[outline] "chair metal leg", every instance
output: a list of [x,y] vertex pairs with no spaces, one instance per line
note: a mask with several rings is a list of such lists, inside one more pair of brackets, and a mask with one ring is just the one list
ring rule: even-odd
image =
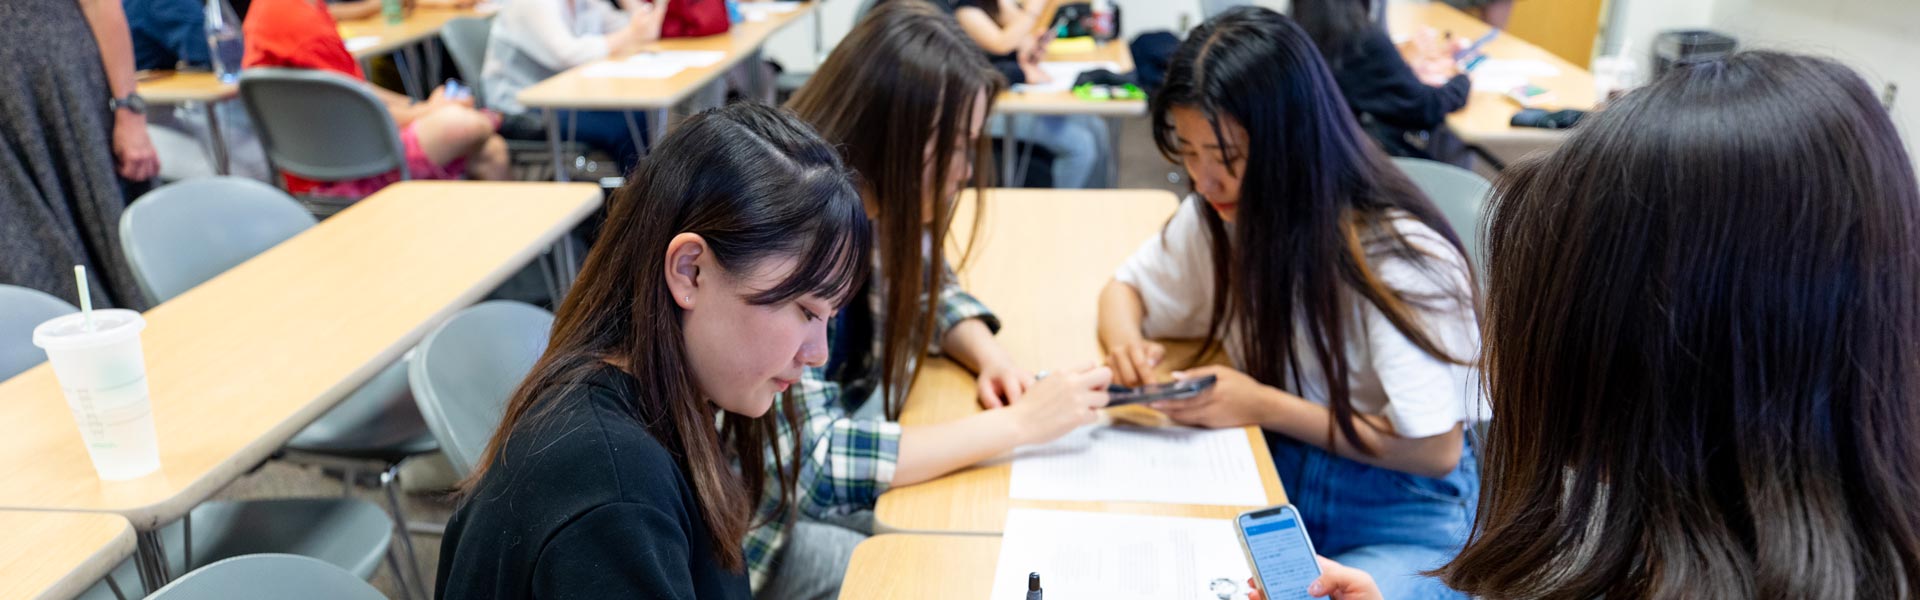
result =
[[158,590],[171,580],[159,529],[136,532],[136,545],[135,562],[139,572],[142,585],[148,590]]
[[191,550],[192,546],[192,536],[191,513],[190,512],[182,518],[183,528],[183,572],[189,572],[195,569]]
[[408,530],[407,521],[399,497],[399,464],[395,463],[382,473],[380,482],[388,501],[395,527],[395,533],[399,536],[405,555],[408,572],[419,587],[422,597],[427,597],[425,580],[419,569],[418,559]]
[[385,555],[389,568],[398,584],[400,589],[402,598],[411,599],[415,597],[412,589],[407,583],[407,577],[403,574],[395,548],[390,545]]
[[110,573],[103,577],[109,588],[118,600],[128,600],[127,596],[121,589],[113,575]]

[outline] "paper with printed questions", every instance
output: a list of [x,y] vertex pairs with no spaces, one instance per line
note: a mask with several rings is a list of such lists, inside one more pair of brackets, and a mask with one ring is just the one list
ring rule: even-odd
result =
[[1212,430],[1171,427],[1143,428],[1086,425],[1051,443],[1021,447],[1014,450],[1010,482],[1010,497],[1018,499],[1085,501],[1120,501],[1202,505],[1265,506],[1269,504],[1246,430],[1239,428]]
[[1020,509],[1008,511],[991,596],[993,600],[1024,600],[1028,573],[1039,573],[1046,598],[1121,600],[1190,600],[1245,599],[1251,571],[1230,520]]

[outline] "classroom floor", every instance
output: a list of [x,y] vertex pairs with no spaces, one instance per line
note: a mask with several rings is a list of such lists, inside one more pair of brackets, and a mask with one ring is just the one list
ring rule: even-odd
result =
[[[320,468],[281,461],[270,461],[256,471],[239,479],[217,495],[222,499],[243,499],[338,496],[342,491],[340,480],[322,473]],[[1125,119],[1121,135],[1120,188],[1164,189],[1184,194],[1186,187],[1184,181],[1168,178],[1179,169],[1163,159],[1153,147],[1147,118]],[[415,522],[442,523],[450,516],[454,505],[446,498],[430,494],[407,494],[402,501],[408,518]],[[440,537],[436,535],[414,534],[412,538],[421,570],[431,587],[439,556]],[[399,584],[390,569],[383,564],[371,582],[390,598],[403,598]],[[386,507],[385,500],[378,488],[360,487],[354,490],[354,496]]]

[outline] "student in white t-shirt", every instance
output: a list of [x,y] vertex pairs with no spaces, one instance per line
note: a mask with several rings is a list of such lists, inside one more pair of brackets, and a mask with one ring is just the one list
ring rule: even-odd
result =
[[1389,598],[1464,597],[1420,572],[1444,565],[1467,539],[1477,501],[1479,468],[1463,431],[1483,413],[1472,366],[1478,355],[1474,284],[1460,241],[1441,214],[1360,130],[1312,40],[1292,20],[1264,8],[1242,7],[1227,11],[1192,31],[1170,62],[1165,87],[1153,100],[1154,137],[1165,155],[1182,161],[1196,190],[1161,232],[1125,263],[1100,298],[1100,334],[1118,383],[1142,384],[1167,353],[1149,338],[1200,338],[1225,351],[1231,365],[1190,368],[1175,377],[1215,376],[1219,382],[1199,398],[1154,405],[1178,422],[1207,427],[1264,427],[1282,480],[1322,555],[1371,573]]
[[[656,4],[639,0],[619,0],[620,9],[604,0],[514,0],[507,3],[492,23],[482,74],[486,107],[510,116],[506,130],[517,138],[539,138],[538,121],[516,100],[520,91],[571,68],[614,56],[631,55],[660,38],[665,2]],[[620,163],[622,173],[633,167],[640,153],[638,140],[647,138],[646,127],[665,125],[647,123],[643,115],[611,111],[560,111],[557,117],[564,135],[612,155]]]

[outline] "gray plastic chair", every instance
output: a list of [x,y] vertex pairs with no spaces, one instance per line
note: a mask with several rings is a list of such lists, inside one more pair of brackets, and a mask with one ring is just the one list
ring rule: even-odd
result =
[[[123,211],[120,227],[123,249],[137,280],[155,304],[163,303],[313,226],[315,219],[283,192],[255,181],[230,176],[182,181],[152,190]],[[378,461],[386,466],[379,479],[416,581],[421,580],[397,491],[399,465],[405,458],[433,452],[439,447],[409,396],[404,359],[388,366],[288,442],[287,448],[306,453],[353,460]],[[349,468],[346,477],[350,485],[356,474]]]
[[0,284],[0,381],[4,381],[46,361],[45,352],[31,343],[33,328],[56,316],[77,312],[78,308],[52,295],[29,288]]
[[[237,89],[244,105],[255,126],[275,181],[283,171],[313,180],[330,182],[353,180],[398,171],[401,180],[408,180],[405,156],[398,129],[384,104],[365,87],[367,83],[334,73],[316,70],[277,68],[253,68],[242,71]],[[341,200],[315,197],[302,199],[312,211],[325,215],[344,207]]]
[[[236,557],[265,554],[297,555],[308,560],[316,560],[359,580],[370,579],[384,556],[391,569],[399,566],[391,551],[392,521],[379,505],[357,499],[303,498],[241,501],[210,501],[195,507],[187,519],[163,527],[160,534],[171,574],[187,573]],[[78,598],[82,600],[112,600],[142,597],[137,567],[129,558]],[[192,534],[192,545],[185,544],[188,529]],[[228,597],[258,597],[257,588],[254,594]]]
[[1477,271],[1484,274],[1484,258],[1478,241],[1481,217],[1493,186],[1489,181],[1474,172],[1448,164],[1415,158],[1393,158],[1394,162],[1441,211],[1458,234]]
[[151,596],[151,600],[224,600],[236,598],[274,598],[278,600],[384,600],[385,596],[364,581],[327,563],[302,556],[279,554],[261,554],[234,558],[218,562],[192,572],[166,586]]
[[463,477],[472,471],[499,423],[509,398],[545,350],[554,318],[551,313],[527,304],[509,301],[489,301],[463,310],[431,332],[416,348],[409,375],[414,398],[455,471]]
[[447,53],[462,76],[465,84],[473,93],[476,107],[485,107],[484,83],[482,74],[493,18],[491,15],[483,17],[461,17],[447,21],[440,31],[440,36]]

